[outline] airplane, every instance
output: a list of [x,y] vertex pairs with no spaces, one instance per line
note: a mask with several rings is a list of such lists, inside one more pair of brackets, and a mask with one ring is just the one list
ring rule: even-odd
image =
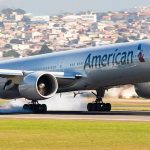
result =
[[115,86],[130,84],[135,85],[135,90],[139,96],[146,98],[150,98],[150,40],[139,40],[139,41],[124,43],[106,45],[97,47],[85,48],[75,50],[71,50],[39,55],[0,61],[0,98],[7,99],[15,99],[23,97],[24,98],[30,100],[30,103],[23,106],[23,108],[27,110],[31,110],[36,113],[43,112],[47,112],[47,105],[37,103],[41,100],[45,100],[53,97],[56,93],[60,93],[74,91],[95,90],[97,93],[93,93],[96,98],[95,102],[87,103],[87,111],[111,111],[111,103],[103,103],[103,98],[105,94],[105,91]]

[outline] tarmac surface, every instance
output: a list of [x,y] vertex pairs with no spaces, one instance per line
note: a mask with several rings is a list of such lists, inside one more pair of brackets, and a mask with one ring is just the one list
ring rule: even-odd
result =
[[47,113],[43,114],[34,114],[30,112],[12,113],[0,113],[0,119],[37,119],[45,119],[62,120],[82,120],[99,121],[128,121],[145,122],[150,122],[150,111],[120,111],[102,112],[96,112],[78,111],[48,111]]

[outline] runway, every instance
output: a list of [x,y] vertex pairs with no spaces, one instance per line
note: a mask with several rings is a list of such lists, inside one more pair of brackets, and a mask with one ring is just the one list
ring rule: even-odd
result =
[[45,119],[62,120],[80,120],[87,121],[85,120],[96,121],[128,121],[145,122],[150,122],[150,111],[121,111],[103,112],[96,112],[78,111],[48,111],[47,113],[43,114],[22,113],[0,113],[0,119],[37,119]]

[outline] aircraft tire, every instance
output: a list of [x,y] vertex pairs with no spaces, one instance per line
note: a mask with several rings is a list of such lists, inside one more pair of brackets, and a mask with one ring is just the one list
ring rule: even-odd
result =
[[88,111],[92,111],[93,107],[92,108],[92,103],[88,103],[87,108]]
[[23,107],[24,110],[27,110],[28,108],[28,104],[24,104]]
[[47,112],[47,108],[46,104],[42,104],[42,112],[45,113]]
[[105,110],[108,112],[112,111],[111,110],[111,104],[110,103],[106,103],[105,106]]
[[46,113],[47,111],[47,106],[44,104],[24,104],[23,108],[24,110],[33,111],[35,113]]
[[88,111],[94,111],[107,112],[111,111],[111,104],[109,103],[88,103],[87,108]]

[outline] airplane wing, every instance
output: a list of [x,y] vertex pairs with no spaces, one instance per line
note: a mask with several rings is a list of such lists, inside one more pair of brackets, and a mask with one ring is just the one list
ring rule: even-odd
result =
[[[5,78],[17,77],[21,77],[28,74],[35,72],[36,71],[30,71],[16,70],[4,69],[0,69],[0,77]],[[44,71],[40,71],[38,72],[43,72],[47,73],[46,72],[51,74],[55,76],[56,78],[65,79],[77,79],[82,77],[83,75],[78,73],[68,72],[50,72]]]
[[9,78],[7,77],[19,76],[23,76],[23,71],[19,70],[14,70],[4,69],[0,69],[0,77]]
[[3,78],[7,79],[7,83],[6,81],[4,88],[7,89],[9,87],[10,89],[10,86],[7,87],[6,84],[10,84],[10,82],[13,87],[15,83],[16,84],[20,84],[22,80],[24,77],[33,73],[39,72],[44,73],[49,73],[55,77],[56,77],[57,80],[59,84],[59,87],[64,87],[75,84],[77,80],[78,79],[82,78],[82,75],[78,73],[70,72],[56,72],[40,71],[28,71],[18,70],[4,69],[0,69],[0,77]]

